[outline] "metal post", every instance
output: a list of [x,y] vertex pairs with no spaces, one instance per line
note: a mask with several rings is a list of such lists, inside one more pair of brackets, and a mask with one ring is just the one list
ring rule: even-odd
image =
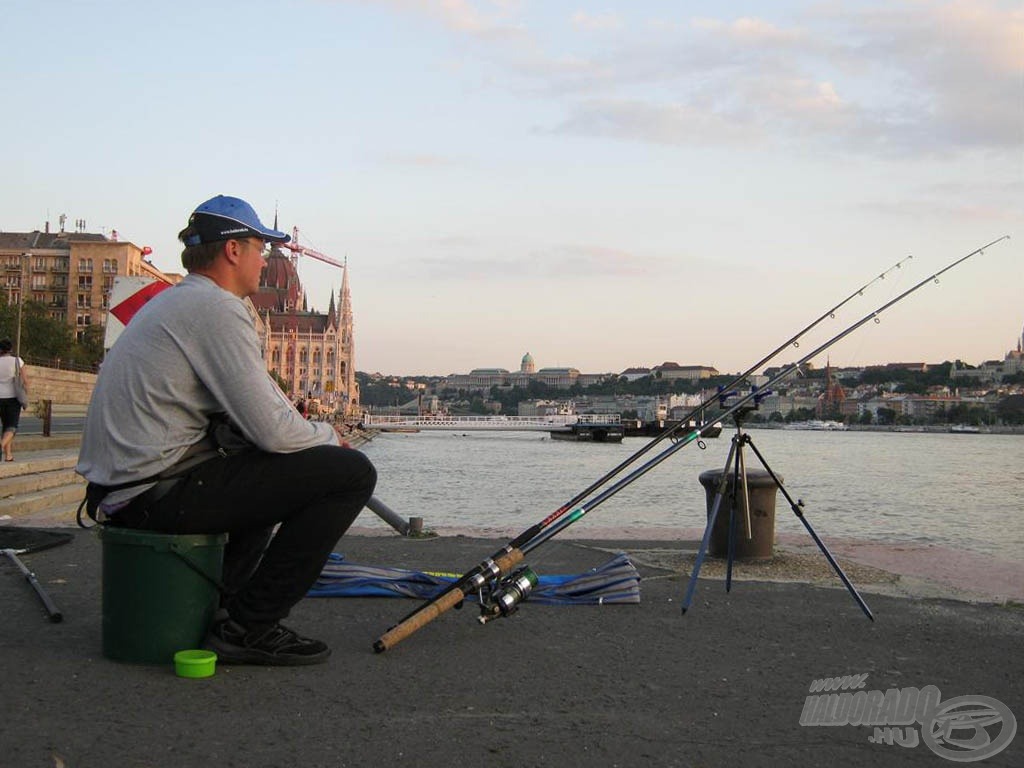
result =
[[[370,509],[399,533],[404,536],[409,535],[410,531],[410,523],[404,520],[399,514],[395,512],[377,497],[373,496],[367,501],[366,507]],[[422,530],[422,519],[419,526]]]
[[17,325],[15,345],[15,356],[20,358],[20,344],[22,328],[22,309],[24,301],[25,265],[30,255],[29,253],[22,253],[19,260],[19,298],[17,310]]

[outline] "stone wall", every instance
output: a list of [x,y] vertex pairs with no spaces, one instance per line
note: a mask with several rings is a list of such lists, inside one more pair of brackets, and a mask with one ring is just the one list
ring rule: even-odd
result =
[[26,365],[25,372],[29,383],[30,409],[40,400],[51,400],[54,404],[69,405],[85,405],[89,402],[97,378],[95,374],[48,368],[32,365]]

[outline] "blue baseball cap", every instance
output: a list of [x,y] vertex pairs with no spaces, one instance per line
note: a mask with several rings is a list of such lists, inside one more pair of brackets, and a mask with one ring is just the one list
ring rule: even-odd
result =
[[219,195],[200,204],[190,216],[189,225],[196,232],[182,240],[186,246],[230,240],[257,237],[270,242],[285,243],[290,241],[290,236],[282,232],[265,227],[250,204],[239,198]]

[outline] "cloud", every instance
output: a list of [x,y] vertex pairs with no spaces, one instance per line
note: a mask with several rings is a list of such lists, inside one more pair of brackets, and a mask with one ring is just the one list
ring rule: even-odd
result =
[[905,219],[948,221],[962,220],[974,222],[1019,223],[1021,216],[1020,200],[1024,199],[1024,179],[1005,182],[961,181],[927,184],[913,190],[913,197],[895,200],[868,202],[858,207],[871,213]]
[[[481,281],[545,281],[557,278],[568,278],[584,281],[607,278],[618,278],[644,276],[648,277],[657,272],[661,263],[656,259],[641,256],[625,251],[601,246],[568,244],[539,249],[517,258],[488,257],[476,255],[460,255],[449,252],[442,256],[425,258],[418,261],[422,271],[432,279],[443,281],[458,279]],[[451,241],[450,246],[461,248],[472,243],[457,241]]]
[[[599,13],[580,10],[572,16],[568,36],[550,35],[550,17],[537,6],[510,2],[381,0],[380,5],[430,18],[475,44],[469,55],[489,64],[488,86],[506,89],[513,97],[543,101],[563,112],[537,132],[670,145],[713,146],[753,140],[782,146],[795,143],[861,155],[909,159],[953,154],[978,149],[1000,151],[1021,146],[1021,74],[1024,70],[1024,11],[1016,4],[982,0],[918,0],[877,4],[806,4],[787,8],[785,14],[728,18],[652,19],[642,4],[627,4]],[[466,78],[473,67],[454,76]]]
[[450,157],[425,153],[419,154],[402,154],[396,153],[381,157],[380,162],[384,165],[400,167],[430,168],[451,167],[461,165],[460,161]]
[[555,277],[581,278],[640,276],[650,274],[655,266],[654,260],[636,256],[630,252],[606,247],[589,245],[565,245],[532,254],[533,259],[544,266],[545,274]]
[[587,31],[598,31],[617,30],[623,27],[623,23],[621,17],[617,14],[613,12],[607,12],[596,14],[589,14],[582,11],[577,11],[571,18],[572,24],[575,28]]
[[[403,13],[415,13],[438,21],[447,28],[461,34],[484,39],[495,39],[517,37],[523,34],[524,29],[522,25],[513,21],[517,16],[520,3],[509,0],[493,0],[489,2],[474,4],[466,0],[353,0],[364,4],[386,6]],[[478,5],[484,6],[487,10],[479,10]]]
[[563,122],[543,132],[623,139],[659,144],[674,145],[711,143],[715,144],[732,145],[758,140],[758,132],[750,122],[745,122],[739,117],[678,103],[670,104],[628,99],[591,99],[573,105],[570,113]]
[[779,44],[788,45],[801,42],[807,38],[807,33],[800,29],[786,29],[762,19],[747,17],[742,17],[731,22],[708,18],[696,18],[691,22],[694,28],[721,34],[733,40],[748,44]]
[[918,220],[948,221],[953,220],[972,222],[1008,222],[1019,220],[1019,212],[993,205],[976,204],[970,201],[954,202],[944,202],[932,200],[901,200],[901,201],[869,203],[859,207],[866,212],[905,220],[911,218]]

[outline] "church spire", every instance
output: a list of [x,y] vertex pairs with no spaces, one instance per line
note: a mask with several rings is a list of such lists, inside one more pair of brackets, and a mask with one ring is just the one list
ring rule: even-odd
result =
[[339,336],[342,347],[342,377],[345,389],[349,396],[348,407],[358,402],[358,385],[355,375],[355,349],[352,306],[349,285],[349,276],[346,256],[344,262],[342,284],[340,291],[339,326]]
[[349,279],[346,256],[344,263],[342,286],[340,292],[340,313],[339,322],[341,327],[346,330],[351,331],[352,316],[351,297],[349,287]]

